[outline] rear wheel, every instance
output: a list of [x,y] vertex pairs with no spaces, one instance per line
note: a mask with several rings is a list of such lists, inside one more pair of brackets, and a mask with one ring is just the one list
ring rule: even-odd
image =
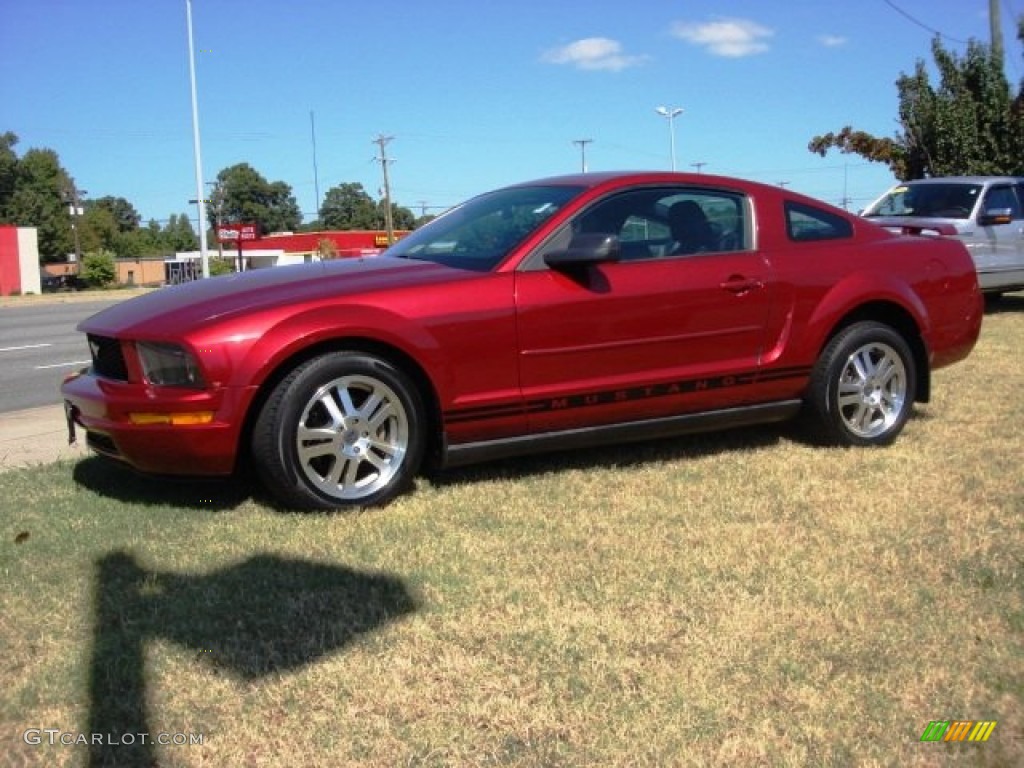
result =
[[826,346],[812,372],[806,405],[814,434],[826,442],[843,445],[887,445],[897,437],[910,415],[916,395],[916,369],[913,355],[905,339],[889,326],[875,322],[861,322],[844,329]]
[[418,470],[423,455],[425,419],[420,395],[404,373],[382,358],[356,352],[334,352],[302,363],[277,385],[261,410],[254,427],[252,448],[255,465],[270,492],[290,508],[325,509],[375,505],[391,499],[409,485]]

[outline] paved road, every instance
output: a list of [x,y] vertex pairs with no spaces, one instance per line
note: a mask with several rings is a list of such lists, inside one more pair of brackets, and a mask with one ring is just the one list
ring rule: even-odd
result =
[[27,303],[23,306],[17,305],[0,306],[0,413],[60,403],[59,386],[65,374],[89,364],[90,355],[84,335],[74,330],[79,321],[116,302],[112,301],[82,301],[63,303]]

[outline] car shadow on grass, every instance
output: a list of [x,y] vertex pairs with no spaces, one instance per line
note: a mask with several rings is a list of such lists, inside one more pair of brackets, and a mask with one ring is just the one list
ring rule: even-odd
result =
[[[89,766],[157,766],[158,760],[157,732],[152,731],[146,685],[146,645],[153,641],[170,641],[187,650],[208,674],[227,674],[246,683],[299,669],[416,610],[418,605],[401,579],[391,575],[365,573],[338,566],[262,554],[227,568],[201,575],[153,571],[140,566],[128,552],[113,551],[95,562],[95,617],[89,685],[90,714],[86,733],[103,735],[89,746]],[[173,737],[195,738],[197,730],[205,741],[227,737],[225,723],[209,723],[214,733],[185,723]],[[185,745],[174,741],[167,749],[180,750]]]
[[1024,292],[1018,292],[1016,293],[1010,293],[999,296],[986,296],[985,307],[985,316],[992,315],[1024,312]]
[[[425,469],[431,484],[438,487],[514,477],[526,477],[582,469],[596,470],[637,467],[768,448],[786,442],[812,446],[821,445],[798,420],[627,443],[603,445],[569,451],[555,451],[514,457],[449,469]],[[229,511],[250,500],[263,507],[284,514],[295,514],[295,510],[285,508],[269,495],[251,471],[243,471],[228,479],[186,479],[145,476],[109,460],[93,457],[79,461],[72,474],[76,483],[94,493],[126,503],[219,511]],[[931,418],[927,410],[916,408],[910,418],[925,421]]]
[[264,503],[264,499],[258,496],[263,490],[257,483],[250,483],[244,477],[214,478],[179,478],[146,476],[110,460],[94,456],[77,461],[72,472],[73,481],[79,486],[101,496],[130,504],[170,506],[186,509],[201,509],[213,511],[230,511],[250,499]]

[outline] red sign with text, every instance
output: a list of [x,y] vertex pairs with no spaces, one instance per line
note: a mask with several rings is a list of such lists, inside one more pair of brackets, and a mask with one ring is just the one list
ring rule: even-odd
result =
[[219,241],[227,241],[254,240],[258,238],[257,225],[252,224],[228,223],[219,225],[216,228],[217,237]]

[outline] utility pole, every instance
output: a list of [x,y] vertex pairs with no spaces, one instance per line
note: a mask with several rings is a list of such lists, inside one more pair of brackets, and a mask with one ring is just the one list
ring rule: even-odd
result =
[[380,151],[380,157],[376,159],[381,163],[383,179],[383,193],[385,209],[385,223],[388,247],[394,243],[394,233],[389,181],[388,170],[388,159],[386,153],[386,146],[395,137],[378,134],[378,137],[371,142],[379,145]]
[[700,161],[698,162],[691,163],[691,166],[695,168],[697,173],[701,173],[704,166],[708,164],[707,162]]
[[81,270],[81,253],[79,229],[77,224],[78,218],[83,212],[80,200],[80,195],[88,194],[87,190],[78,190],[73,179],[71,180],[68,194],[69,212],[71,216],[71,224],[73,232],[76,263],[76,269]]
[[583,174],[587,172],[586,154],[585,153],[587,144],[593,143],[593,139],[579,139],[577,140],[573,140],[573,144],[578,145],[581,151],[581,166]]
[[991,48],[993,57],[998,63],[1001,70],[1004,66],[1004,51],[1000,11],[999,0],[989,0],[989,14],[990,26]]
[[223,260],[223,244],[220,238],[218,231],[222,221],[221,213],[223,202],[223,191],[219,180],[212,182],[205,182],[206,185],[212,187],[212,194],[211,198],[208,202],[212,205],[214,213],[215,225],[215,231],[218,249],[218,258]]

